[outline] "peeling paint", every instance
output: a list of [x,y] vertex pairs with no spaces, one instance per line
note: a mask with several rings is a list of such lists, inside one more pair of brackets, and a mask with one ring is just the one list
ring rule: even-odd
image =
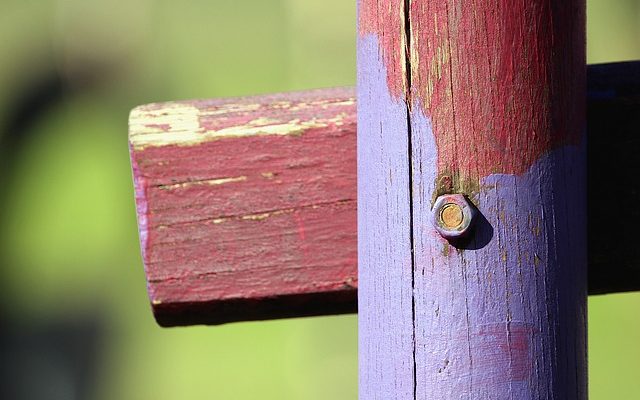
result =
[[[250,102],[246,104],[238,103],[209,104],[205,102],[184,102],[152,104],[136,108],[131,113],[129,121],[129,141],[136,151],[148,147],[157,147],[173,145],[188,146],[225,138],[267,135],[300,135],[309,129],[324,128],[330,125],[340,126],[353,114],[345,111],[345,108],[355,107],[355,98],[346,98],[342,97],[335,100],[327,99],[294,102],[284,101],[263,104]],[[317,115],[306,115],[313,110],[326,110]],[[301,114],[305,118],[296,118]]]
[[164,190],[172,190],[180,188],[187,188],[193,186],[197,186],[210,185],[208,186],[220,185],[228,183],[239,182],[248,180],[246,176],[239,176],[237,177],[232,177],[204,180],[182,182],[173,184],[165,185],[159,185],[158,188]]

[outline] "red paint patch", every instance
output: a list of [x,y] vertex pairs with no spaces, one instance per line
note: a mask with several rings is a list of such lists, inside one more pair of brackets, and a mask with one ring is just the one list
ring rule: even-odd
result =
[[380,49],[385,66],[390,93],[401,101],[408,97],[431,119],[438,151],[438,172],[451,174],[459,179],[477,180],[492,173],[522,174],[544,153],[561,145],[578,143],[583,136],[585,116],[585,91],[584,2],[576,0],[550,2],[539,0],[506,4],[489,0],[479,0],[471,4],[461,0],[449,1],[416,0],[411,2],[411,61],[418,60],[411,67],[411,94],[407,96],[402,73],[405,60],[401,39],[404,35],[403,1],[362,0],[359,4],[359,35],[374,34],[380,41]]
[[474,385],[480,387],[487,385],[506,384],[513,382],[527,382],[534,370],[532,349],[536,328],[529,324],[512,322],[511,324],[504,323],[485,325],[471,328],[470,333],[465,330],[456,332],[453,338],[447,337],[436,337],[427,335],[424,339],[424,345],[442,357],[442,363],[436,366],[439,379],[448,380],[457,380],[470,374]]
[[[505,377],[510,381],[523,381],[528,378],[533,368],[533,359],[530,348],[535,330],[531,325],[517,323],[484,326],[478,331],[472,352],[476,361],[474,368],[479,368],[478,374],[482,375],[484,379],[494,380],[500,377]],[[506,369],[509,373],[501,374]]]
[[402,45],[405,34],[404,29],[404,1],[390,0],[368,1],[360,0],[358,4],[358,30],[360,35],[375,34],[380,42],[380,50],[381,56],[387,69],[387,83],[391,93],[398,98],[403,98],[406,90],[405,59],[404,49]]

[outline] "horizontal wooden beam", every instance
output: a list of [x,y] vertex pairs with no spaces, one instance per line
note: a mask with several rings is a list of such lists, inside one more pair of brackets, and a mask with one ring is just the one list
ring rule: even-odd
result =
[[637,159],[640,151],[640,62],[593,65],[588,66],[588,109],[587,113],[588,139],[588,218],[589,294],[601,294],[640,290],[640,247],[637,243],[640,224],[640,164]]
[[161,325],[175,325],[222,322],[355,311],[357,271],[356,236],[356,121],[353,89],[333,89],[236,99],[224,99],[154,104],[135,108],[130,117],[130,145],[134,177],[141,244],[150,298],[156,318]]
[[[131,112],[129,137],[141,246],[152,307],[158,323],[164,326],[223,323],[237,321],[356,312],[357,268],[356,201],[356,122],[355,89],[342,88],[254,97],[150,104],[136,108]],[[640,146],[637,134],[640,123],[640,62],[588,66],[589,212],[589,294],[640,290],[640,246],[636,246],[636,224],[640,224],[640,184],[637,178],[640,167],[635,162]]]

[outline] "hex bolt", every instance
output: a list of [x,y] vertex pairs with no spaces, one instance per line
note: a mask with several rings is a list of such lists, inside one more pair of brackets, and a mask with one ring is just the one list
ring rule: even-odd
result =
[[442,237],[448,240],[455,240],[465,237],[470,231],[474,222],[476,211],[463,194],[448,194],[437,197],[433,207],[433,224]]

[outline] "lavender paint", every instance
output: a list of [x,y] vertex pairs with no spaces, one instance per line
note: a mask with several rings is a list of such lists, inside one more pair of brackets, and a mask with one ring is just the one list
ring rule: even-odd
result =
[[584,146],[564,146],[545,154],[521,175],[496,174],[481,178],[478,192],[467,194],[478,208],[481,218],[469,242],[455,248],[439,235],[430,222],[436,180],[437,150],[430,120],[415,103],[408,119],[406,103],[394,99],[390,95],[376,35],[367,35],[358,40],[358,203],[360,399],[513,399],[518,400],[559,399],[586,400],[586,207]]
[[359,281],[358,296],[360,387],[359,395],[361,399],[411,399],[414,392],[413,367],[413,354],[414,348],[412,306],[413,299],[410,231],[409,158],[406,105],[397,102],[391,98],[386,85],[386,69],[378,59],[378,43],[374,36],[369,36],[360,40],[358,50],[359,77],[357,90],[358,96],[358,249]]
[[416,399],[586,399],[586,282],[585,278],[586,252],[584,146],[566,146],[546,154],[522,175],[495,174],[482,179],[479,192],[470,196],[482,216],[470,241],[457,249],[438,235],[429,220],[436,176],[433,159],[437,154],[429,121],[416,105],[412,117],[413,153],[415,281]]

